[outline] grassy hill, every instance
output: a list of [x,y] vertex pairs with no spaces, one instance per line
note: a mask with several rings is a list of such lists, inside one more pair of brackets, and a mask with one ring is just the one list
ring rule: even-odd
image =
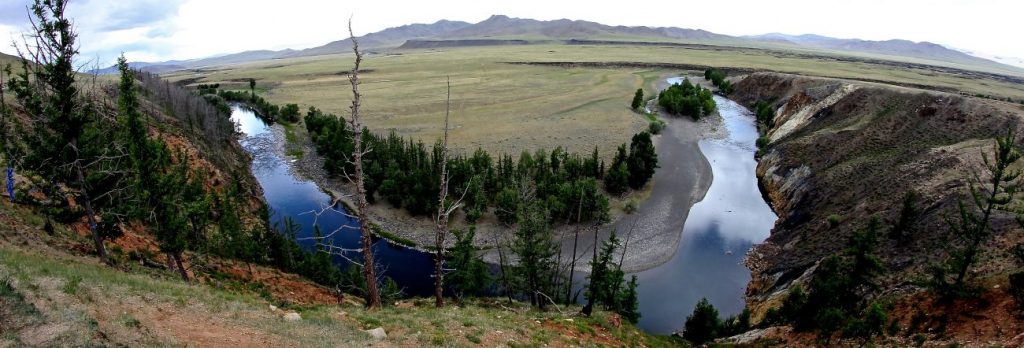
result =
[[[379,311],[368,311],[351,295],[339,304],[332,299],[297,302],[295,294],[319,287],[309,282],[256,265],[255,273],[272,273],[276,276],[258,282],[229,276],[230,272],[205,276],[199,283],[183,283],[174,273],[129,262],[114,268],[99,263],[94,256],[81,253],[88,241],[74,231],[59,226],[52,237],[39,229],[44,219],[30,209],[16,206],[5,200],[0,205],[0,305],[0,346],[229,346],[262,347],[298,346],[309,347],[365,346],[611,346],[673,346],[682,344],[670,338],[649,336],[616,316],[601,311],[591,318],[576,316],[580,308],[560,308],[556,311],[540,312],[521,302],[510,303],[502,299],[474,299],[463,305],[434,309],[432,300],[405,300]],[[377,340],[363,330],[380,327],[387,332],[387,339]],[[296,312],[302,319],[293,321],[284,319],[285,314]],[[246,274],[245,268],[239,265],[234,273]],[[270,289],[276,285],[286,286],[282,291]]]

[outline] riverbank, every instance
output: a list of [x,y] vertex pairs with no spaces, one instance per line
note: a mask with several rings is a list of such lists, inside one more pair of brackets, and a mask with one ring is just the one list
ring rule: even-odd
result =
[[[716,115],[697,121],[662,114],[661,118],[666,121],[667,128],[655,138],[660,167],[647,187],[624,198],[621,202],[635,200],[639,203],[637,212],[627,215],[619,209],[613,209],[613,222],[600,228],[596,239],[593,230],[582,226],[576,247],[578,264],[576,269],[587,273],[586,260],[590,259],[595,240],[605,240],[612,230],[616,230],[621,239],[629,239],[629,247],[623,261],[623,269],[629,272],[637,272],[655,267],[669,260],[678,248],[681,238],[681,231],[691,206],[702,199],[712,180],[710,166],[697,145],[702,138],[722,135],[720,117]],[[294,174],[315,182],[323,190],[348,206],[353,206],[355,201],[351,199],[352,186],[339,178],[331,178],[323,168],[323,158],[318,155],[306,132],[296,131],[287,137],[284,126],[276,124],[271,127],[276,143],[275,149],[281,156],[292,160],[291,170]],[[434,223],[429,217],[415,217],[382,201],[370,206],[368,214],[372,223],[381,229],[381,237],[395,240],[400,244],[415,244],[415,249],[426,250],[434,245]],[[484,254],[485,260],[495,264],[500,261],[496,246],[507,247],[511,242],[511,229],[499,223],[493,214],[486,214],[476,225],[475,245],[489,251]],[[572,258],[576,226],[557,225],[554,233],[561,240],[562,262],[567,264]],[[453,217],[452,229],[468,229],[459,210]],[[454,245],[454,237],[446,239],[446,248]]]

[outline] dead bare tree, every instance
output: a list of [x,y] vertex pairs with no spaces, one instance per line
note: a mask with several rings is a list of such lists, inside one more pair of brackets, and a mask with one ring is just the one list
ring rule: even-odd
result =
[[448,229],[449,217],[451,213],[459,207],[468,189],[463,193],[463,197],[452,204],[447,204],[449,184],[450,178],[447,171],[450,104],[451,86],[449,77],[447,84],[447,91],[441,159],[440,183],[438,213],[436,217],[435,246],[436,250],[435,255],[435,303],[436,307],[443,307],[444,303],[443,299],[444,255],[444,244]]
[[364,154],[368,153],[368,150],[363,148],[362,139],[362,125],[359,118],[359,111],[361,94],[359,90],[359,71],[363,56],[359,49],[358,42],[352,29],[352,22],[350,18],[348,27],[355,57],[355,66],[349,75],[353,96],[351,108],[350,122],[354,145],[352,161],[354,168],[354,177],[349,179],[354,181],[356,192],[356,213],[360,225],[362,248],[364,263],[364,275],[366,282],[366,306],[371,309],[377,309],[381,307],[381,298],[379,293],[375,269],[376,265],[372,248],[372,240],[367,211],[368,204],[366,196],[362,158]]
[[582,205],[584,194],[583,190],[581,190],[580,200],[578,206],[577,219],[574,234],[573,252],[570,269],[568,277],[569,281],[566,287],[566,293],[565,302],[570,304],[571,298],[572,282],[572,278],[575,271],[575,267],[577,260],[577,248],[579,237],[579,226],[581,218],[582,209]]

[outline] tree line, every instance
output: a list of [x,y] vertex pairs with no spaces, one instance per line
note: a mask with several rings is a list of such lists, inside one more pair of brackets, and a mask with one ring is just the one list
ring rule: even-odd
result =
[[[568,152],[559,147],[550,152],[540,149],[534,152],[523,151],[515,161],[511,155],[504,154],[496,158],[479,148],[469,156],[457,155],[447,159],[450,191],[465,194],[462,209],[471,224],[492,209],[501,222],[508,224],[515,223],[515,209],[518,199],[516,191],[520,178],[525,178],[535,186],[537,199],[548,208],[554,221],[606,221],[608,217],[608,199],[601,190],[599,181],[606,178],[605,164],[596,148],[588,157]],[[431,198],[439,195],[442,145],[438,142],[429,148],[421,141],[403,138],[392,132],[384,136],[363,130],[362,141],[375,150],[364,156],[368,200],[383,199],[395,207],[404,209],[415,215],[426,215],[435,211],[440,203]],[[305,124],[318,153],[325,158],[324,168],[331,175],[342,176],[353,171],[348,155],[352,150],[351,132],[341,118],[310,107],[305,116]],[[630,187],[641,188],[652,176],[658,160],[648,133],[635,135],[628,154],[622,144],[609,173],[614,178],[625,178],[623,186],[617,181],[605,181],[605,188],[612,194],[623,194]],[[580,213],[575,209],[578,204],[584,205]]]
[[720,93],[724,95],[730,94],[734,91],[734,87],[730,81],[726,79],[726,72],[718,69],[710,68],[706,69],[704,75],[706,80],[712,81],[714,86],[718,87]]
[[688,78],[684,78],[684,80],[681,84],[677,83],[659,93],[659,105],[669,113],[691,117],[695,120],[712,113],[716,110],[716,105],[711,91],[700,86],[692,84]]

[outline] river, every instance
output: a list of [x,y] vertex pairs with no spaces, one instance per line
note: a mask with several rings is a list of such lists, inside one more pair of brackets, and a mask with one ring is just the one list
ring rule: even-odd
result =
[[[657,267],[638,273],[641,317],[639,326],[649,333],[666,334],[681,330],[686,318],[701,298],[706,297],[719,311],[723,317],[740,313],[745,305],[744,296],[745,288],[750,279],[750,272],[743,264],[745,253],[752,245],[766,240],[777,217],[762,197],[756,177],[756,140],[758,136],[754,117],[749,110],[726,98],[714,96],[727,134],[724,138],[700,140],[698,147],[711,165],[713,180],[703,200],[693,205],[687,216],[678,250],[669,261]],[[668,84],[681,83],[681,78],[670,78]]]
[[[347,248],[360,248],[359,236],[357,220],[336,212],[327,212],[318,217],[310,212],[318,212],[331,203],[331,197],[320,190],[315,183],[292,173],[291,159],[283,158],[275,148],[275,142],[284,139],[276,139],[269,126],[246,107],[232,106],[232,117],[243,134],[240,141],[244,149],[253,155],[252,172],[263,189],[264,197],[272,212],[271,223],[282,224],[285,217],[290,217],[303,226],[297,236],[300,244],[312,251],[316,241],[305,239],[314,235],[314,221],[318,224],[325,235],[337,230],[332,239],[335,245]],[[395,280],[402,287],[404,295],[419,296],[432,295],[433,281],[430,276],[433,271],[432,255],[398,246],[392,245],[383,240],[379,239],[374,242],[373,247],[378,264],[382,267],[385,275]],[[335,263],[347,267],[350,262],[339,256],[334,256]],[[353,252],[346,256],[356,260],[362,260],[361,253]],[[352,227],[338,230],[344,226]]]
[[[776,217],[761,195],[757,183],[754,156],[758,134],[750,111],[727,99],[715,96],[726,133],[725,138],[700,140],[699,148],[710,164],[714,178],[703,200],[691,207],[682,231],[682,240],[673,257],[662,265],[638,273],[641,317],[639,326],[649,333],[666,334],[681,330],[686,317],[700,298],[707,297],[723,316],[740,313],[744,305],[743,294],[750,277],[749,270],[742,264],[745,253],[754,244],[767,238]],[[232,116],[244,134],[241,140],[243,147],[254,156],[252,170],[263,189],[265,198],[272,211],[272,222],[281,223],[288,215],[303,226],[299,235],[300,243],[309,248],[313,248],[313,241],[300,239],[313,235],[314,211],[318,211],[331,202],[331,198],[320,190],[315,183],[293,174],[290,159],[284,158],[275,149],[275,138],[271,128],[245,107],[233,106]],[[408,296],[430,296],[433,288],[431,255],[378,240],[374,244],[374,250],[385,275],[394,278]],[[338,213],[329,213],[317,219],[322,231],[328,233],[343,226],[356,226],[355,220]],[[335,244],[350,248],[358,247],[359,236],[357,231],[347,229],[334,236]],[[335,257],[336,264],[348,265],[342,257]],[[582,286],[584,276],[577,275],[578,286]],[[679,80],[669,79],[670,84]],[[360,260],[360,255],[351,255]]]

